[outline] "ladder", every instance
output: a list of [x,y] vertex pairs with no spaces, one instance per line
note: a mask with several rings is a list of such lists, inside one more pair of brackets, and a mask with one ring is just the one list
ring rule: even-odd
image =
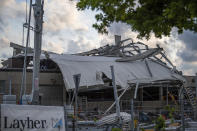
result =
[[189,101],[194,111],[196,111],[197,107],[197,105],[195,97],[193,93],[193,91],[191,87],[185,86],[185,90],[187,95],[189,99]]

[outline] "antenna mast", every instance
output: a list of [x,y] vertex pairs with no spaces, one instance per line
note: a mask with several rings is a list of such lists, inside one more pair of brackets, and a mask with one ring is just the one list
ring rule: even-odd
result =
[[34,48],[33,65],[33,73],[32,90],[32,104],[39,104],[39,79],[40,63],[41,48],[42,42],[42,36],[43,20],[43,15],[44,13],[43,8],[44,4],[44,0],[35,0],[35,4],[33,5],[34,13],[35,22],[34,29]]

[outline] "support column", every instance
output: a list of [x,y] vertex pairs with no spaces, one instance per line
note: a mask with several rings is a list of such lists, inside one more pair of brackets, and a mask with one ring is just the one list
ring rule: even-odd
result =
[[195,91],[196,95],[196,103],[197,101],[197,74],[196,72],[195,79],[195,85],[196,93]]
[[114,92],[114,98],[116,102],[116,110],[117,116],[119,120],[119,124],[121,124],[120,113],[119,99],[118,97],[116,85],[115,79],[114,66],[110,66],[111,70],[112,79],[112,83]]
[[[197,74],[196,72],[195,79],[195,85],[196,93],[195,91],[196,95],[195,94],[196,97],[195,102],[196,100],[196,106],[197,104]],[[197,120],[197,105],[196,107],[194,115],[195,113],[195,120]]]
[[73,77],[75,85],[75,95],[74,93],[75,97],[74,95],[75,99],[74,113],[75,119],[75,131],[79,130],[78,129],[78,122],[77,124],[78,120],[78,97],[77,99],[78,95],[78,91],[80,84],[80,82],[81,74],[75,74],[77,75],[73,75]]
[[66,90],[64,86],[62,86],[63,90],[62,88],[63,92],[63,105],[66,105],[67,98],[67,94]]
[[68,91],[68,98],[69,96],[68,100],[68,104],[71,104],[72,99],[71,96],[72,92],[70,91]]
[[168,105],[168,86],[167,84],[166,93],[166,105]]
[[181,98],[181,121],[182,127],[182,131],[185,131],[185,124],[184,111],[184,98],[183,93],[182,91]]
[[34,48],[33,65],[33,74],[32,91],[33,98],[32,103],[34,104],[38,104],[39,102],[39,80],[40,64],[40,57],[41,51],[42,39],[42,35],[43,19],[43,13],[44,13],[43,9],[44,1],[42,0],[36,0],[34,6],[33,4],[34,14],[35,21],[34,30]]
[[131,131],[134,131],[134,108],[133,97],[131,100]]
[[162,85],[159,89],[159,100],[162,101],[163,101],[163,89]]
[[140,101],[143,102],[143,87],[141,87],[140,90]]

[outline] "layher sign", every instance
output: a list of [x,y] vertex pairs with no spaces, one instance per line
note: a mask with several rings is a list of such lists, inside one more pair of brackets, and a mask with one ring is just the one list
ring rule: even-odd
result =
[[1,107],[1,130],[4,131],[65,131],[64,118],[64,111],[63,107],[45,106],[25,105],[12,105],[2,104]]

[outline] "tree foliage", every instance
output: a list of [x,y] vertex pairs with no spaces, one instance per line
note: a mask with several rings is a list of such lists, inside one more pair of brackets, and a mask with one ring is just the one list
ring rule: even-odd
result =
[[182,33],[184,29],[185,30],[189,30],[197,32],[197,0],[80,0],[77,4],[78,10],[90,9],[98,12],[95,17],[97,21],[93,26],[100,33],[108,33],[107,27],[109,27],[114,22],[121,22],[130,25],[132,31],[136,31],[139,32],[138,38],[144,37],[149,38],[151,33],[154,33],[156,37],[169,36],[172,29],[174,27],[178,28],[178,33]]
[[166,127],[165,122],[165,121],[163,117],[160,115],[155,121],[155,130],[158,131],[165,131],[165,125]]

